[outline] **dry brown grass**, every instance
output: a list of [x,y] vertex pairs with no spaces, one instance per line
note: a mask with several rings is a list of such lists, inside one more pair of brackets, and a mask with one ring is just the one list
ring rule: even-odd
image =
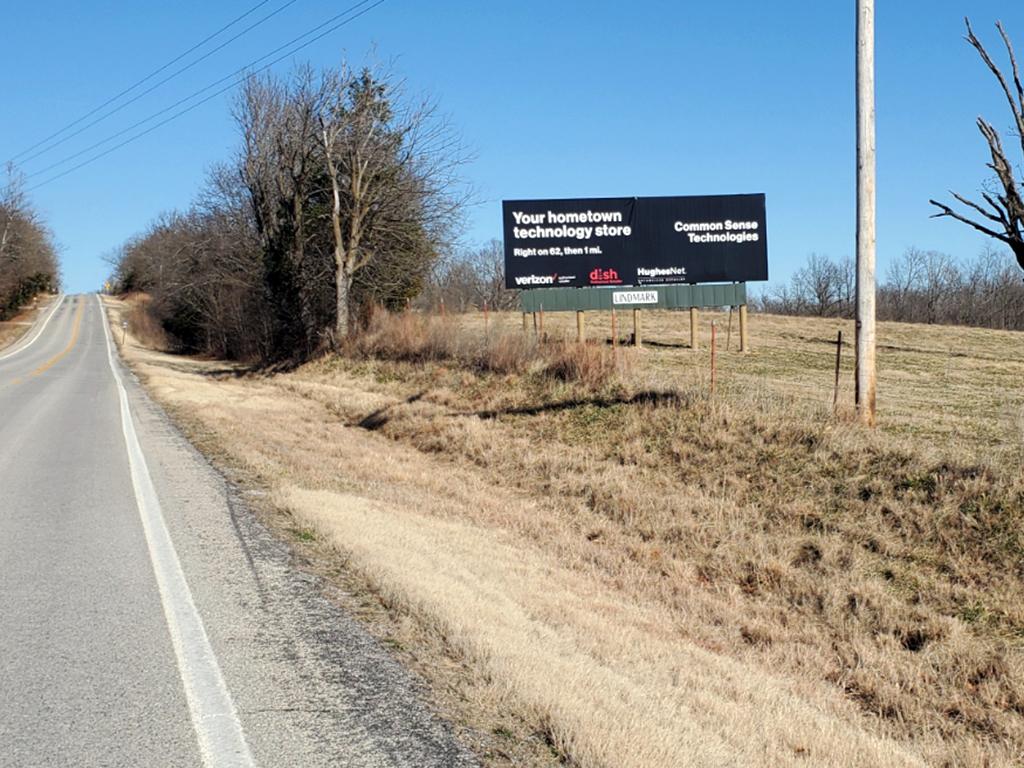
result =
[[417,364],[441,363],[477,373],[508,375],[534,372],[549,378],[578,384],[591,389],[598,389],[616,382],[629,370],[630,354],[592,345],[582,345],[560,341],[542,344],[533,336],[505,330],[480,333],[462,328],[457,317],[434,317],[415,313],[391,314],[381,311],[375,315],[366,331],[349,342],[346,354],[362,358]]
[[[723,354],[719,393],[712,399],[706,389],[707,354],[684,349],[674,317],[652,317],[645,324],[645,337],[668,344],[638,353],[634,368],[592,387],[540,373],[533,363],[497,375],[452,354],[410,360],[400,355],[325,360],[284,376],[216,381],[183,371],[182,362],[132,348],[129,354],[158,397],[195,415],[235,459],[275,489],[281,506],[316,530],[385,596],[451,645],[488,682],[486,698],[539,724],[564,756],[582,766],[749,765],[1015,765],[1024,759],[1024,487],[1020,472],[1020,408],[1024,361],[1018,335],[959,329],[882,327],[883,432],[871,434],[830,416],[833,321],[754,317],[754,355]],[[514,316],[494,318],[493,333],[514,329]],[[558,337],[563,319],[548,317],[548,328]]]
[[36,298],[30,305],[24,308],[16,315],[9,320],[0,322],[0,351],[12,345],[29,331],[39,312],[44,310],[51,306],[52,297],[42,296]]
[[127,322],[130,333],[142,344],[149,348],[161,351],[171,351],[173,347],[170,339],[160,323],[149,310],[148,306],[150,299],[144,294],[135,294],[124,297],[126,308],[122,316]]

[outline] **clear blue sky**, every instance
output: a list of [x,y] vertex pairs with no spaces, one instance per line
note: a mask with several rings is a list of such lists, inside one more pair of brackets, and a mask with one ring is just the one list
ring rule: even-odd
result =
[[[770,263],[773,281],[785,280],[811,251],[841,257],[854,250],[854,2],[692,2],[685,0],[634,2],[520,0],[516,2],[386,0],[385,4],[299,55],[317,65],[364,61],[371,47],[380,59],[393,59],[412,90],[434,95],[477,157],[465,172],[482,202],[468,213],[466,242],[499,238],[501,198],[702,194],[763,191],[768,195]],[[931,220],[927,200],[952,188],[974,194],[984,179],[985,148],[972,122],[979,113],[1008,130],[1008,113],[990,76],[962,37],[965,12],[994,51],[999,48],[993,21],[1003,19],[1024,57],[1024,4],[984,0],[889,2],[878,3],[879,266],[910,245],[968,256],[980,251],[984,238],[949,220]],[[5,9],[0,64],[3,111],[0,121],[0,155],[11,156],[95,106],[254,5],[256,0],[159,3],[53,0],[46,4],[10,3]],[[99,287],[108,269],[100,257],[167,209],[188,206],[210,164],[228,157],[237,140],[225,95],[112,156],[32,193],[62,245],[67,289],[82,292]],[[282,14],[100,126],[24,167],[30,173],[176,101],[336,14],[352,1],[298,0]],[[275,0],[251,18],[285,3]]]

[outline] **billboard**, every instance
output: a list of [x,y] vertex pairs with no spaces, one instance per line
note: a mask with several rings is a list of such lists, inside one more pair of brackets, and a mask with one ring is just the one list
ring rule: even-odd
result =
[[708,196],[608,198],[503,201],[503,215],[506,287],[516,289],[551,287],[638,286],[676,283],[740,282],[768,280],[765,196],[761,194]]

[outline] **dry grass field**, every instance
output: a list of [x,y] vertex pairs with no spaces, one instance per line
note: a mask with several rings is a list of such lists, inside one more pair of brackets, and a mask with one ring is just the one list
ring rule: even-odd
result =
[[[852,351],[845,348],[840,414],[831,414],[835,331],[853,329],[840,321],[751,316],[751,354],[720,349],[717,391],[710,395],[707,312],[701,351],[689,350],[685,315],[647,313],[644,350],[609,349],[610,317],[588,315],[589,349],[557,340],[576,331],[571,316],[547,316],[545,346],[522,335],[519,315],[492,316],[485,335],[482,317],[383,319],[345,354],[273,376],[155,352],[130,334],[124,354],[151,390],[208,447],[273,495],[281,524],[333,554],[340,570],[356,574],[401,621],[400,639],[427,679],[438,685],[442,657],[462,671],[442,678],[455,716],[491,732],[480,751],[489,765],[541,765],[561,761],[588,768],[767,765],[893,765],[1010,766],[1024,761],[1024,335],[992,331],[881,324],[879,430],[866,432],[851,421]],[[551,749],[523,751],[521,741],[537,733]],[[728,317],[718,313],[721,347],[726,344]],[[125,305],[110,300],[114,323]]]
[[48,307],[52,297],[39,297],[16,315],[7,321],[0,321],[0,350],[12,345],[30,329],[35,318],[40,309]]

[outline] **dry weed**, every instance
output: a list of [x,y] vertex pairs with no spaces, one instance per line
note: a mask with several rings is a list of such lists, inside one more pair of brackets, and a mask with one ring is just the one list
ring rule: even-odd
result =
[[455,365],[479,373],[522,374],[534,369],[545,376],[561,381],[581,384],[592,389],[598,389],[616,381],[628,370],[629,353],[616,354],[602,347],[561,342],[542,344],[534,337],[520,332],[470,333],[461,328],[456,318],[427,316],[410,312],[395,315],[380,311],[375,314],[367,329],[349,343],[348,353],[367,358],[415,364],[431,362]]
[[166,351],[172,350],[173,346],[169,337],[159,321],[150,310],[148,306],[150,299],[141,293],[128,298],[124,317],[128,324],[128,329],[141,345],[155,350]]

